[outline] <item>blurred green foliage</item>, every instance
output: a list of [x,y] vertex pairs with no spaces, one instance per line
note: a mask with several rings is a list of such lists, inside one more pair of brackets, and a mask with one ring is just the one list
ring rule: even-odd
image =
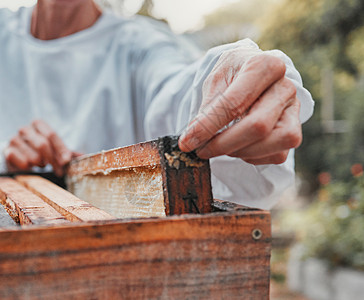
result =
[[226,5],[205,17],[205,26],[208,27],[231,25],[249,23],[253,23],[264,13],[270,10],[273,6],[272,1],[262,0],[247,0],[243,1],[239,1]]
[[326,260],[333,266],[340,266],[353,267],[360,270],[364,270],[364,236],[363,232],[364,224],[364,179],[362,175],[353,180],[344,182],[333,182],[322,187],[319,193],[319,200],[310,206],[308,210],[301,216],[300,226],[302,242],[305,247],[305,256],[310,257],[315,257]]
[[[303,144],[296,151],[297,170],[309,185],[310,199],[319,199],[312,203],[304,213],[287,213],[281,221],[281,227],[295,230],[305,246],[307,256],[325,259],[334,266],[350,266],[364,271],[364,177],[361,163],[364,163],[364,16],[364,0],[265,0],[260,0],[262,10],[254,9],[246,20],[255,24],[260,30],[258,43],[263,50],[280,49],[290,56],[301,74],[305,86],[311,93],[316,103],[314,116],[303,126],[304,136]],[[333,96],[334,109],[333,120],[345,120],[345,126],[339,130],[327,130],[323,118],[327,91]],[[249,10],[251,0],[245,0],[219,10],[222,16],[220,20],[228,19],[232,22],[238,22],[237,14],[244,17],[247,12],[241,13],[244,9]],[[218,11],[208,20],[207,24],[218,23]],[[332,79],[327,81],[328,73]],[[318,193],[316,198],[313,192]]]
[[[306,212],[300,216],[299,228],[307,256],[325,259],[334,266],[348,266],[364,270],[364,180],[360,163],[364,162],[364,124],[363,120],[364,110],[364,0],[283,0],[267,15],[261,21],[262,34],[259,42],[264,49],[279,48],[289,55],[302,75],[305,87],[311,92],[316,102],[315,115],[303,128],[305,140],[296,153],[297,170],[310,182],[311,190],[315,191],[319,186],[319,179],[330,178],[325,182],[321,182],[321,187],[318,191],[319,200],[311,204]],[[325,74],[323,70],[332,70],[333,76],[332,85],[335,105],[334,118],[338,120],[346,120],[346,132],[327,133],[324,129],[321,117],[324,89],[323,84]]]

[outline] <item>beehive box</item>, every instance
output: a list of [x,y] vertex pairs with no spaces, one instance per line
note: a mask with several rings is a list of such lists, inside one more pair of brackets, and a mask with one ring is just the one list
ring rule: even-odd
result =
[[[269,212],[247,208],[234,204],[212,199],[208,161],[201,161],[193,155],[184,156],[178,150],[175,138],[164,138],[159,140],[108,151],[76,160],[70,165],[68,182],[75,194],[86,196],[91,203],[106,203],[101,210],[38,176],[19,176],[14,179],[0,178],[0,288],[0,299],[259,299],[269,299],[269,272],[271,237]],[[113,215],[115,201],[121,203],[121,212]],[[147,201],[149,190],[152,194],[151,203]]]

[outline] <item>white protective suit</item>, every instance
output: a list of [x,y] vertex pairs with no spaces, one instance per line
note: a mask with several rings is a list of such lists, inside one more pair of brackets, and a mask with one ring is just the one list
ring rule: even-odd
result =
[[[197,61],[193,61],[180,47],[173,36],[154,22],[142,17],[122,18],[106,10],[92,27],[66,37],[47,41],[39,40],[30,35],[31,8],[23,8],[14,13],[4,9],[0,11],[0,172],[6,172],[3,150],[21,127],[28,125],[35,119],[43,119],[55,130],[71,150],[86,153],[91,153],[136,143],[166,135],[181,133],[192,117],[196,115],[202,99],[202,84],[221,54],[226,50],[238,47],[258,47],[252,41],[248,40],[213,48]],[[294,179],[294,160],[292,151],[285,164],[258,166],[250,165],[239,159],[225,156],[211,159],[213,193],[215,198],[267,209],[273,206],[277,197]],[[312,115],[313,103],[310,93],[302,87],[301,77],[288,57],[278,50],[269,52],[283,59],[287,66],[286,76],[292,80],[297,88],[297,95],[301,102],[300,118],[303,123]]]

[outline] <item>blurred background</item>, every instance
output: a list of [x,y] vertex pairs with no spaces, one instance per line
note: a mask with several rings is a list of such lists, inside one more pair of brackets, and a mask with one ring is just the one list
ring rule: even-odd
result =
[[[364,58],[364,0],[145,0],[98,0],[101,5],[109,7],[124,15],[139,14],[149,16],[168,24],[181,38],[185,46],[197,56],[211,47],[249,37],[259,44],[262,49],[280,49],[290,56],[301,74],[305,87],[311,92],[316,103],[314,116],[303,126],[304,140],[296,155],[297,185],[287,192],[273,211],[273,237],[271,299],[363,299],[364,275],[364,181],[363,177],[364,147]],[[0,6],[16,10],[20,6],[30,6],[36,4],[36,0],[0,0]],[[341,298],[337,290],[342,283],[350,288],[352,294],[346,294]]]

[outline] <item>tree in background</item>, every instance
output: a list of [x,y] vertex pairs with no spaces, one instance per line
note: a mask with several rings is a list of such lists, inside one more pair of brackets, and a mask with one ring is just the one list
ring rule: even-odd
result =
[[205,50],[218,45],[234,42],[248,37],[254,39],[258,37],[259,33],[259,29],[255,23],[258,18],[272,6],[272,0],[246,0],[231,3],[223,6],[219,9],[205,17],[204,22],[205,24],[203,29],[196,33],[191,34],[197,44]]

